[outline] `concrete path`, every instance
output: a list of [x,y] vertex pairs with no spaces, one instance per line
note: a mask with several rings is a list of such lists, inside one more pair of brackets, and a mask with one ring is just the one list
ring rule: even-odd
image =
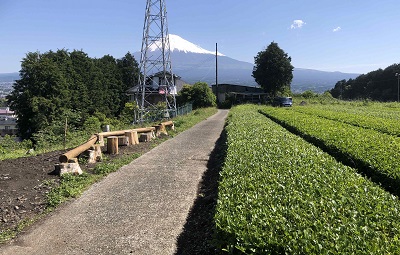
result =
[[80,198],[58,210],[47,219],[38,224],[7,246],[1,248],[0,254],[5,255],[24,254],[52,255],[61,254],[163,254],[174,254],[176,250],[177,237],[181,233],[190,209],[196,197],[197,188],[203,174],[207,169],[206,165],[210,154],[223,129],[225,119],[228,111],[220,110],[217,114],[198,124],[192,128],[165,142],[90,188]]

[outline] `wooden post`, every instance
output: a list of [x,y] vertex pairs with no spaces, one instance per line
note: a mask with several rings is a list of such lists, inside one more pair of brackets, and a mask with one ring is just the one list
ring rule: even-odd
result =
[[66,150],[66,146],[67,132],[68,124],[67,117],[65,121],[64,136],[64,150]]
[[147,142],[151,141],[152,136],[152,132],[149,132],[145,133],[141,133],[140,138],[139,136],[139,141],[142,142]]
[[91,149],[87,151],[89,156],[88,163],[92,164],[98,162],[102,160],[102,153],[101,146],[98,144],[96,144],[91,147],[93,148],[89,148]]
[[91,164],[98,162],[96,160],[95,150],[91,149],[87,151],[89,155],[88,163]]
[[96,144],[94,145],[95,157],[97,162],[102,161],[103,157],[102,159],[102,150],[101,148],[102,146],[98,144]]
[[122,136],[118,136],[118,146],[125,146],[129,145],[128,137],[124,135]]
[[104,146],[105,145],[104,140],[104,136],[100,134],[98,136],[98,142],[100,146]]
[[134,143],[132,144],[139,144],[139,140],[137,131],[132,131],[133,135],[133,139]]
[[154,132],[156,137],[159,137],[161,134],[160,130],[161,126],[162,125],[154,125],[153,128],[154,126],[155,130]]
[[165,126],[169,126],[172,130],[175,130],[173,121],[168,121],[160,123]]
[[168,135],[165,125],[162,123],[160,125],[160,133],[166,135]]
[[166,130],[165,125],[164,126],[161,122],[161,124],[153,126],[154,128],[155,126],[155,135],[156,137],[160,137],[162,133],[163,134],[168,135]]
[[108,137],[107,138],[107,152],[110,154],[118,154],[118,137],[116,136],[110,136]]
[[135,131],[127,131],[126,133],[125,131],[125,136],[128,137],[128,145],[132,145],[139,144],[137,132]]

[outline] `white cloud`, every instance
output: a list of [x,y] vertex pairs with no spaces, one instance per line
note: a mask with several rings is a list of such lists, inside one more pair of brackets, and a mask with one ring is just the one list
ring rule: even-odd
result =
[[294,20],[290,28],[293,29],[302,28],[306,23],[302,20]]
[[338,28],[333,29],[333,32],[337,32],[341,30],[341,27],[336,27]]

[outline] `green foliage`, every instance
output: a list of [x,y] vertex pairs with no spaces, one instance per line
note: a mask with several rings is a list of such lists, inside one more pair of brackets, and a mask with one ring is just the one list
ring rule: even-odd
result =
[[89,185],[94,183],[100,177],[92,175],[85,173],[80,175],[65,174],[61,176],[60,181],[60,185],[57,187],[52,189],[47,196],[48,202],[49,207],[55,207],[68,199],[79,197],[82,193]]
[[216,106],[216,97],[207,83],[202,82],[198,82],[193,85],[184,85],[182,89],[179,93],[177,99],[178,104],[183,105],[187,103],[193,103],[193,109],[208,107],[212,107]]
[[[336,121],[349,124],[358,127],[374,130],[391,135],[400,136],[400,125],[399,121],[400,115],[400,109],[396,111],[392,109],[385,112],[384,110],[374,106],[373,102],[363,101],[358,107],[346,108],[332,105],[326,106],[299,107],[294,109],[295,111]],[[394,118],[397,114],[398,118]],[[390,118],[390,116],[394,117]]]
[[96,117],[95,116],[91,116],[86,119],[83,125],[84,130],[88,133],[98,133],[101,129],[101,124],[100,120]]
[[297,104],[303,103],[316,105],[315,104],[329,105],[332,104],[338,104],[340,100],[333,98],[330,92],[325,92],[322,94],[318,94],[311,91],[310,92],[312,93],[306,92],[299,94],[297,94],[293,95],[293,99],[294,105]]
[[186,115],[182,115],[175,118],[174,121],[175,129],[179,132],[186,130],[203,120],[216,113],[217,109],[213,107],[208,107],[210,108],[204,108],[198,109]]
[[8,150],[27,149],[31,148],[32,144],[30,141],[27,141],[19,142],[15,136],[5,135],[4,137],[0,138],[0,146],[4,149]]
[[0,98],[0,107],[7,107],[8,105],[7,100],[4,98]]
[[288,90],[290,93],[290,85],[293,78],[292,72],[294,67],[291,64],[291,57],[280,48],[277,43],[273,42],[264,50],[259,52],[255,58],[255,66],[252,75],[255,79],[255,80],[266,92],[271,94],[271,96],[283,95],[288,93]]
[[132,123],[135,119],[136,121],[137,117],[136,114],[139,108],[136,103],[137,102],[129,102],[125,103],[125,106],[121,113],[120,118],[124,123]]
[[396,73],[400,73],[400,64],[393,64],[384,69],[385,70],[380,69],[361,75],[354,79],[344,80],[339,81],[335,84],[334,88],[330,91],[333,97],[341,99],[352,100],[370,99],[377,101],[397,101],[398,95],[397,87],[398,83],[397,77],[395,75]]
[[318,97],[318,94],[310,90],[306,90],[308,91],[304,91],[301,95],[303,97],[307,99]]
[[26,155],[27,151],[32,148],[32,142],[29,140],[25,140],[21,142],[14,136],[5,135],[5,136],[0,138],[0,160],[6,159],[9,158],[14,158]]
[[179,92],[176,98],[177,104],[179,105],[183,105],[187,103],[189,103],[193,101],[192,96],[193,96],[192,85],[186,84],[184,84],[182,88]]
[[111,161],[112,162],[107,162],[100,164],[96,165],[96,167],[94,169],[94,173],[96,174],[105,176],[112,172],[114,172],[116,171],[123,166],[128,164],[133,160],[139,157],[141,155],[137,153],[136,153]]
[[[216,240],[220,247],[230,254],[398,254],[400,245],[400,218],[399,214],[400,204],[398,199],[356,173],[354,169],[346,167],[321,150],[286,130],[258,112],[262,107],[246,105],[232,108],[226,129],[228,137],[227,143],[228,147],[226,159],[221,175],[215,219],[217,233]],[[291,110],[279,109],[285,112]]]
[[[18,127],[22,138],[32,138],[38,132],[50,133],[47,127],[52,126],[59,126],[58,122],[63,122],[67,117],[72,129],[81,128],[87,118],[96,113],[102,114],[109,118],[114,118],[119,116],[128,99],[124,92],[136,83],[135,76],[139,72],[137,63],[130,53],[126,54],[122,59],[118,60],[108,55],[98,59],[89,58],[86,53],[79,51],[70,52],[63,49],[56,52],[50,51],[42,54],[38,52],[28,53],[21,63],[20,80],[17,80],[13,87],[13,91],[7,97],[11,108],[18,113]],[[56,134],[55,130],[51,131]]]

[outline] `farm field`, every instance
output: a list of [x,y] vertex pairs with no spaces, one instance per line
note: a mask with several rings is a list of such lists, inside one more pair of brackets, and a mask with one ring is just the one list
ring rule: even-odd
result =
[[[396,194],[397,187],[392,187],[399,180],[399,141],[397,135],[377,130],[373,125],[364,127],[327,116],[323,117],[313,111],[324,111],[324,106],[296,106],[292,108],[275,108],[264,106],[245,105],[232,108],[227,125],[227,150],[225,163],[222,170],[215,218],[219,247],[231,253],[262,254],[400,254],[400,203]],[[379,118],[387,119],[395,119],[400,112],[398,108],[387,109],[381,105],[358,109],[364,114],[384,112]],[[350,107],[327,105],[327,112],[344,113],[361,117],[361,113],[340,110]],[[387,185],[372,180],[359,173],[367,168],[377,176],[374,180],[385,180]],[[353,163],[354,167],[347,166],[346,162]]]
[[400,136],[400,124],[399,119],[400,115],[398,110],[392,109],[376,109],[363,107],[358,109],[354,107],[322,106],[313,106],[311,107],[296,107],[293,111],[304,113],[311,115],[329,119],[345,123],[356,126],[374,130],[391,135]]
[[[303,109],[294,109],[265,107],[259,111],[310,142],[322,148],[326,151],[333,155],[339,160],[356,168],[380,182],[397,194],[398,194],[397,188],[400,183],[400,167],[398,163],[400,158],[400,137],[375,130],[370,127],[375,125],[376,121],[371,117],[369,123],[364,118],[364,124],[368,128],[359,127],[359,126],[346,123],[340,120],[335,120],[321,117],[317,114],[307,114],[300,112]],[[350,114],[342,113],[342,115],[348,115],[347,119],[351,119],[354,115]],[[325,113],[329,118],[329,112]],[[354,119],[359,117],[361,115],[357,115]]]

